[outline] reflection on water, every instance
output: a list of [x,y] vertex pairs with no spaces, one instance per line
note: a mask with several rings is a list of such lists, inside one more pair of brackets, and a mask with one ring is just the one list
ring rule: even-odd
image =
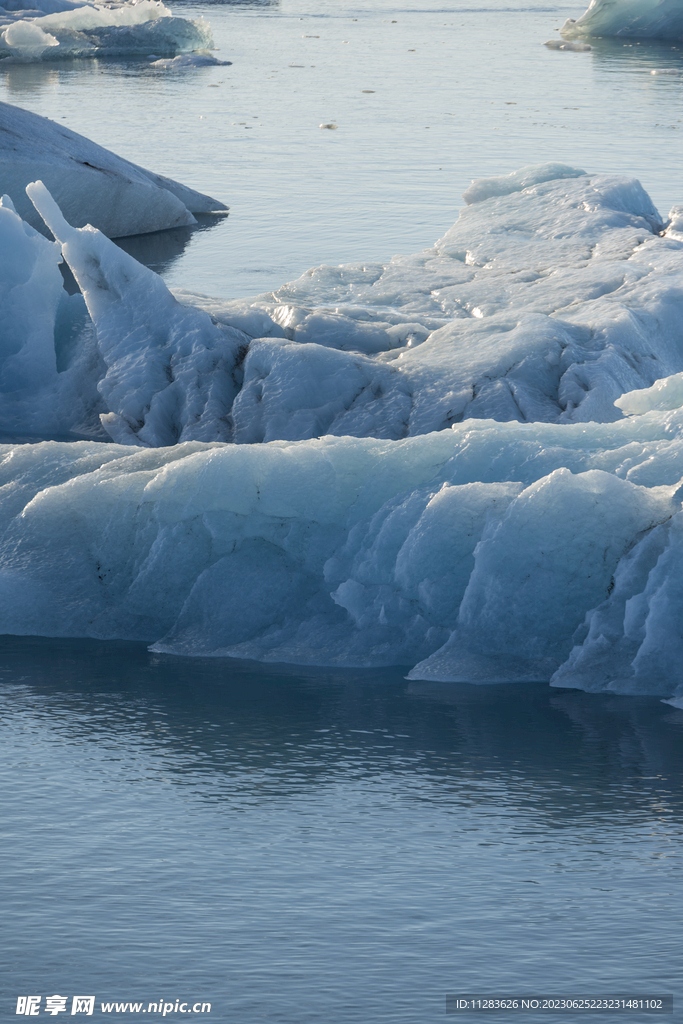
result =
[[113,239],[117,245],[140,263],[160,274],[168,270],[181,255],[198,234],[209,231],[228,216],[222,212],[218,214],[195,214],[196,226],[174,228],[156,232]]
[[6,864],[2,885],[13,991],[96,992],[101,999],[210,998],[219,1020],[260,1021],[420,1022],[442,1019],[445,992],[477,989],[652,990],[683,992],[677,978],[677,903],[680,897],[683,754],[683,713],[652,698],[626,698],[524,685],[482,687],[406,682],[400,670],[352,671],[303,669],[230,661],[152,656],[139,644],[4,638],[1,682]]
[[673,45],[669,42],[653,40],[639,42],[634,40],[625,41],[611,38],[598,38],[589,40],[592,47],[590,59],[605,70],[611,70],[625,72],[632,71],[648,71],[663,68],[677,68],[683,70],[683,45]]
[[[552,689],[543,684],[487,686],[405,681],[401,669],[347,670],[273,666],[227,659],[185,659],[150,654],[142,644],[3,637],[1,678],[5,688],[20,686],[26,704],[51,731],[82,742],[105,735],[127,745],[140,742],[152,751],[158,739],[167,769],[201,791],[201,778],[193,775],[197,756],[212,773],[210,796],[216,797],[222,775],[247,767],[248,771],[278,762],[277,788],[286,795],[292,781],[286,767],[293,764],[299,782],[324,784],[347,772],[350,737],[356,769],[371,773],[383,767],[405,769],[404,758],[438,782],[453,783],[453,772],[484,770],[500,773],[499,783],[510,787],[533,782],[535,811],[551,816],[558,795],[557,772],[570,765],[576,794],[589,795],[593,813],[613,814],[615,799],[625,811],[648,814],[653,791],[671,801],[673,814],[683,811],[683,712],[650,697],[629,698]],[[563,785],[557,822],[575,813]],[[576,813],[584,814],[585,805],[579,800]],[[245,765],[243,751],[251,751]]]
[[[38,63],[12,64],[2,60],[0,67],[5,86],[9,94],[8,98],[14,101],[20,106],[28,106],[27,99],[32,95],[51,88],[59,87],[59,72],[56,68]],[[73,63],[83,64],[83,61]]]

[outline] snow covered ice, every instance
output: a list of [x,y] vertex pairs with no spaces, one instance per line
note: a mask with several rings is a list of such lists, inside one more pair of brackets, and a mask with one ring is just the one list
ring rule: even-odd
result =
[[[459,220],[430,250],[383,264],[318,267],[278,291],[249,301],[225,302],[176,293],[94,229],[71,227],[42,183],[31,184],[28,195],[58,241],[50,243],[20,219],[7,199],[0,208],[0,285],[7,326],[0,355],[0,429],[8,433],[104,439],[3,445],[0,449],[0,631],[12,633],[145,639],[159,651],[326,665],[407,665],[411,678],[484,682],[536,679],[589,689],[683,696],[681,664],[683,593],[683,254],[678,211],[665,223],[637,182],[554,164],[472,184]],[[59,258],[67,261],[83,293],[69,298],[60,285]]]
[[73,58],[152,54],[169,56],[190,51],[210,49],[213,45],[210,27],[202,19],[191,21],[173,16],[172,11],[158,0],[122,0],[102,6],[75,0],[11,0],[6,7],[0,7],[0,60],[26,62]]
[[220,212],[227,210],[224,204],[161,175],[155,174],[125,160],[62,125],[34,113],[0,102],[0,184],[23,219],[39,230],[45,230],[44,223],[26,196],[25,187],[35,179],[43,180],[70,221],[78,227],[91,223],[111,238],[195,224],[194,213]]
[[584,36],[599,37],[603,36],[642,39],[683,40],[683,8],[678,0],[592,0],[587,10],[579,19],[567,19],[561,30],[562,37],[568,39]]

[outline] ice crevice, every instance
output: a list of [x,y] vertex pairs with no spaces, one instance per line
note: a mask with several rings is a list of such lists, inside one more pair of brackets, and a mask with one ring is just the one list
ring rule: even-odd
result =
[[[29,198],[57,241],[48,241],[23,220],[6,197],[0,205],[0,293],[6,325],[0,348],[0,573],[0,628],[3,632],[144,639],[160,651],[325,665],[406,665],[411,678],[494,682],[536,679],[595,690],[683,697],[680,650],[683,610],[683,242],[667,229],[638,182],[547,165],[472,185],[469,205],[433,249],[383,264],[317,267],[273,293],[234,303],[175,293],[91,226],[72,227],[42,182],[29,185]],[[68,262],[82,293],[68,297],[61,286],[59,259]],[[20,445],[10,435],[70,439]]]

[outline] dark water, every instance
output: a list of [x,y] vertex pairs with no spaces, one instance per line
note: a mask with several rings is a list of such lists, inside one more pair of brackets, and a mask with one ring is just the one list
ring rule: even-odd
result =
[[400,670],[342,672],[153,656],[140,644],[5,638],[2,643],[3,1012],[12,1019],[19,995],[68,995],[96,995],[95,1017],[103,1001],[210,1001],[212,1021],[424,1022],[445,1019],[445,993],[486,989],[501,992],[674,992],[680,999],[681,800],[683,713],[652,698],[626,698],[525,685],[483,687],[406,682]]

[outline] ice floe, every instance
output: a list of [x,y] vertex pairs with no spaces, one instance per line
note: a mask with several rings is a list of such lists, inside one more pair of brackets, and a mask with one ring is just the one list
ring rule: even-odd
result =
[[592,45],[578,41],[573,41],[552,39],[545,42],[544,44],[548,49],[572,52],[588,52],[592,51]]
[[678,0],[591,0],[589,7],[579,19],[567,19],[560,31],[564,38],[571,39],[582,36],[597,37],[617,37],[643,39],[659,39],[679,41],[683,39],[683,8]]
[[173,16],[172,11],[159,0],[121,0],[104,5],[64,0],[10,0],[6,6],[0,7],[0,60],[27,62],[71,58],[155,54],[170,56],[183,52],[210,49],[213,45],[210,27],[203,19],[193,21]]
[[[533,679],[596,690],[683,697],[683,242],[677,237],[679,210],[665,223],[637,182],[548,164],[473,185],[457,224],[430,250],[383,264],[316,268],[278,291],[250,301],[224,302],[167,291],[165,284],[94,229],[70,227],[43,185],[33,184],[28,193],[58,241],[51,243],[23,223],[6,200],[0,208],[0,298],[8,327],[0,354],[0,428],[6,432],[101,437],[105,429],[116,444],[52,441],[0,446],[0,632],[146,639],[159,651],[326,665],[407,665],[411,678],[487,682]],[[84,294],[66,298],[56,264],[65,258]]]
[[161,175],[155,174],[125,160],[60,124],[9,104],[0,103],[0,191],[9,195],[21,216],[35,228],[44,229],[44,224],[26,196],[25,189],[29,182],[40,178],[48,186],[69,221],[79,227],[90,223],[110,237],[138,234],[197,223],[193,214],[227,210],[223,204]]
[[[160,58],[151,60],[151,66],[156,68],[165,69],[188,68],[215,66],[228,66],[233,62],[227,61],[222,61],[208,54],[183,54],[172,58]],[[149,55],[155,58],[157,55]]]

